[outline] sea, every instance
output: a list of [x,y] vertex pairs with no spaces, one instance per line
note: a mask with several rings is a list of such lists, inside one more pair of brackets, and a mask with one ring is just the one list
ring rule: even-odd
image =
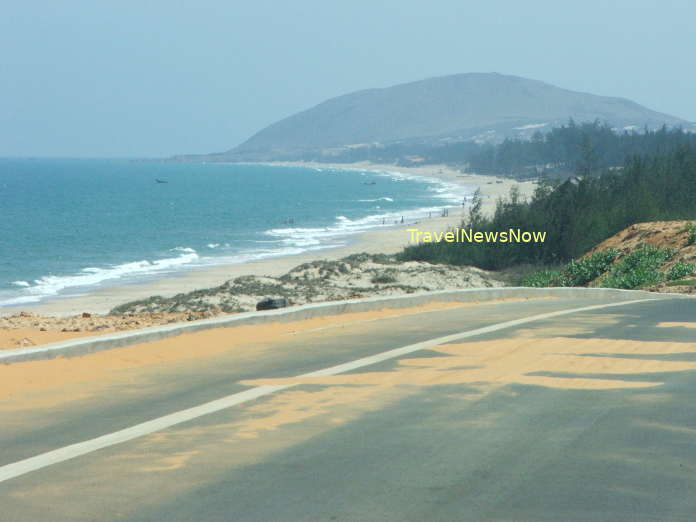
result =
[[78,295],[107,286],[129,284],[170,276],[200,268],[303,253],[347,245],[358,233],[436,215],[446,208],[460,206],[473,192],[467,187],[431,178],[388,171],[243,164],[158,162],[123,159],[20,159],[0,158],[0,307],[37,303],[57,297]]

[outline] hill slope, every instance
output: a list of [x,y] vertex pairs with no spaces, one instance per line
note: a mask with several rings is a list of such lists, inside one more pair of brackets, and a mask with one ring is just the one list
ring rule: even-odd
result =
[[[591,256],[592,254],[610,249],[619,249],[620,255],[614,260],[614,265],[618,265],[629,254],[648,246],[671,251],[672,255],[658,266],[656,270],[665,275],[664,280],[647,285],[645,289],[661,292],[696,293],[696,281],[693,277],[696,273],[685,268],[680,274],[678,270],[679,266],[696,266],[696,223],[689,221],[657,221],[634,224],[602,242],[591,250],[585,257]],[[597,278],[590,286],[601,286],[601,278]],[[674,275],[679,277],[670,277],[670,270]]]
[[277,122],[262,130],[237,147],[216,156],[242,160],[291,158],[304,152],[374,143],[386,144],[403,141],[418,143],[433,143],[474,139],[499,141],[506,136],[531,135],[534,131],[566,123],[570,117],[578,121],[606,121],[619,128],[630,126],[643,127],[690,125],[685,120],[650,110],[626,99],[599,96],[562,89],[539,81],[494,73],[468,73],[428,79],[381,89],[364,90],[337,97]]
[[526,276],[522,282],[523,286],[551,287],[558,286],[582,286],[629,289],[640,289],[661,292],[696,294],[696,222],[680,220],[676,221],[659,221],[638,223],[630,226],[601,242],[580,258],[571,262],[559,270],[545,270]]

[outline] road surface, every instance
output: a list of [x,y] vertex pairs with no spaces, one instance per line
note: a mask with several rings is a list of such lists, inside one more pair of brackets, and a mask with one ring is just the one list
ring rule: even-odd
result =
[[[658,299],[627,304],[605,299],[548,298],[399,310],[386,314],[357,314],[326,322],[289,325],[275,335],[267,325],[203,332],[74,359],[13,364],[0,367],[0,463],[0,521],[466,521],[470,520],[587,521],[695,520],[696,493],[696,299]],[[114,444],[102,442],[116,433],[125,440]],[[554,312],[595,307],[558,316]]]

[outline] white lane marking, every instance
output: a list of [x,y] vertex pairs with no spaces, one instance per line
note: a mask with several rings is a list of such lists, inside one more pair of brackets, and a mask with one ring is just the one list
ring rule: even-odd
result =
[[[295,384],[272,386],[259,386],[187,409],[173,413],[102,436],[60,448],[0,467],[0,483],[46,467],[125,442],[213,413],[298,385]],[[496,331],[514,326],[574,313],[658,300],[650,298],[576,308],[557,311],[504,322],[464,332],[457,333],[402,347],[309,373],[302,374],[296,378],[335,375],[395,358],[426,348]]]

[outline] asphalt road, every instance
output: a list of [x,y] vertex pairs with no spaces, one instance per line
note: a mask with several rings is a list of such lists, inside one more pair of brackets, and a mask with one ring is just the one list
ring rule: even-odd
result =
[[[533,321],[413,351],[330,375],[298,376],[428,340],[555,311],[612,303],[609,299],[556,299],[501,302],[421,313],[302,332],[246,352],[220,353],[192,361],[123,371],[91,393],[70,398],[70,389],[52,403],[27,395],[0,402],[0,521],[331,521],[627,520],[693,521],[696,506],[696,299],[663,299],[585,311]],[[47,458],[38,469],[3,481],[1,473],[14,463],[260,386],[288,386],[281,390],[120,443],[52,464]]]

